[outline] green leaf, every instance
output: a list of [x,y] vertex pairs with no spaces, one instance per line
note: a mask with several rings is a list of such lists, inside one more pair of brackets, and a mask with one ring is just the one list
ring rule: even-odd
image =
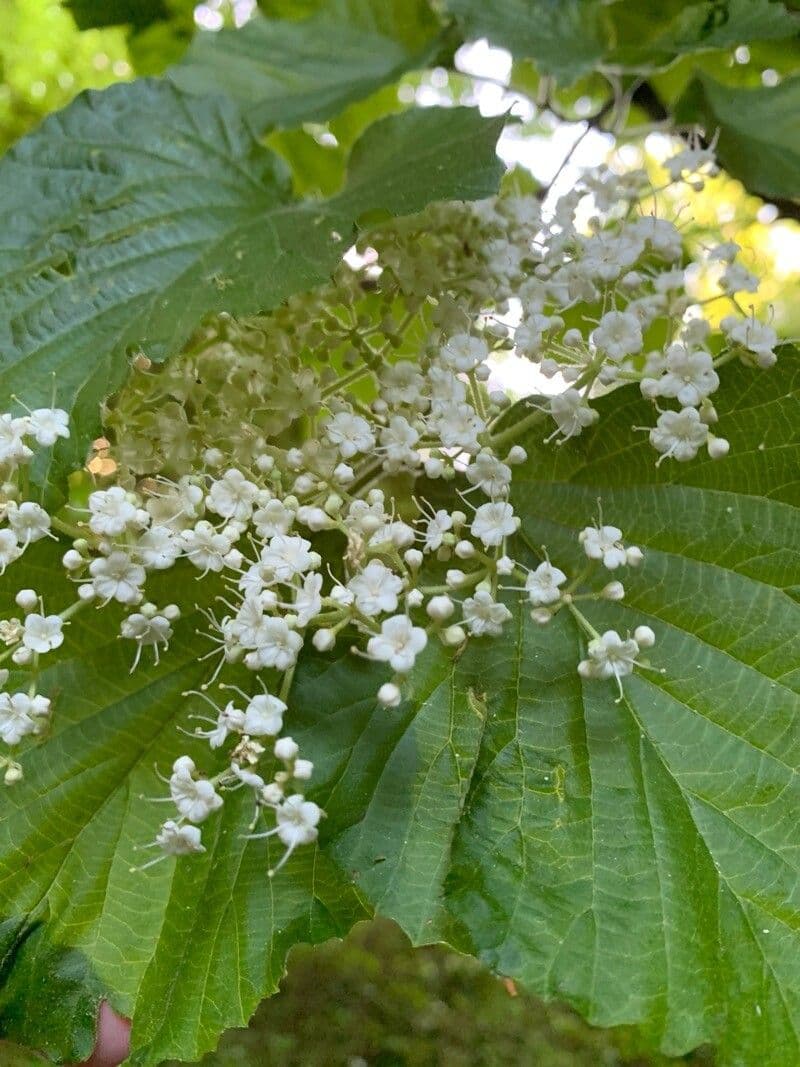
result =
[[742,89],[723,85],[700,73],[688,87],[676,106],[676,118],[682,122],[694,122],[704,125],[708,139],[717,137],[717,157],[728,172],[742,181],[748,189],[765,197],[796,198],[800,195],[800,75],[787,78],[777,86]]
[[55,454],[62,467],[82,462],[88,442],[97,431],[99,404],[124,381],[130,352],[140,349],[159,362],[181,346],[204,315],[217,311],[244,314],[274,307],[292,293],[323,282],[340,259],[363,213],[411,214],[437,199],[482,197],[497,189],[502,167],[493,149],[501,124],[467,109],[412,111],[377,122],[354,147],[345,189],[327,201],[293,200],[285,169],[275,155],[259,146],[234,104],[223,100],[188,97],[167,83],[142,81],[84,95],[21,142],[0,163],[0,307],[0,391],[36,406],[50,398],[54,375],[58,403],[73,413],[72,439]]
[[[205,839],[208,850],[195,865],[164,864],[143,873],[129,870],[151,856],[136,850],[151,838],[165,811],[143,797],[164,793],[153,766],[166,770],[180,752],[188,751],[207,762],[208,750],[177,732],[176,725],[191,728],[184,691],[202,683],[209,669],[199,658],[209,645],[197,636],[196,598],[214,595],[214,582],[195,583],[192,574],[170,578],[155,595],[179,598],[186,613],[163,666],[130,672],[131,648],[114,637],[120,620],[87,612],[71,624],[70,650],[46,670],[42,683],[55,695],[56,727],[44,750],[31,750],[23,758],[29,774],[21,789],[4,793],[0,869],[0,915],[9,917],[2,953],[4,975],[0,995],[0,1033],[48,1053],[57,1062],[81,1060],[91,1051],[97,1002],[104,986],[116,1008],[134,1017],[132,1063],[158,1063],[170,1054],[192,1059],[214,1046],[224,1027],[245,1024],[261,998],[276,988],[289,947],[299,941],[320,941],[345,932],[369,911],[348,878],[329,857],[307,851],[281,881],[279,894],[264,874],[270,862],[268,843],[243,840],[251,814],[234,798]],[[332,721],[353,720],[330,745],[339,744],[364,715],[362,673],[348,665],[326,665],[323,684],[340,702]],[[54,605],[65,606],[75,596],[59,573],[57,549],[34,550],[20,567],[19,578],[37,585]],[[299,707],[320,693],[300,684],[296,697]],[[4,611],[14,610],[7,582],[0,595]]]
[[650,74],[654,66],[667,66],[678,56],[716,50],[736,48],[739,44],[796,37],[800,31],[800,20],[781,3],[774,0],[707,0],[687,4],[679,0],[666,0],[655,14],[648,5],[618,5],[610,10],[613,21],[612,45],[605,62],[629,71],[638,70]]
[[605,3],[601,0],[507,0],[502,4],[492,4],[479,0],[448,0],[448,5],[471,38],[486,36],[492,43],[509,49],[517,59],[533,59],[541,71],[567,84],[597,68],[652,72],[652,68],[669,64],[680,55],[732,47],[744,42],[792,37],[798,35],[799,19],[778,0],[699,0],[690,4],[680,0],[665,0],[658,4]]
[[560,82],[569,83],[594,69],[602,59],[606,46],[601,5],[595,0],[506,0],[502,3],[488,3],[484,0],[448,0],[448,7],[458,19],[469,39],[487,37],[492,44],[507,48],[516,58],[531,58],[544,73],[554,75]]
[[410,69],[427,65],[442,47],[441,28],[426,0],[329,0],[313,16],[299,21],[256,17],[241,29],[199,34],[182,61],[169,76],[184,91],[201,93],[222,92],[241,103],[257,130],[277,125],[288,126],[330,118],[354,100],[361,99]]
[[[117,1007],[134,1015],[132,1064],[153,1065],[168,1056],[192,1059],[213,1045],[223,1027],[244,1023],[260,997],[275,988],[291,943],[331,937],[374,908],[397,919],[417,943],[444,939],[540,994],[568,1000],[597,1025],[637,1024],[667,1054],[678,1055],[707,1040],[720,1044],[720,1065],[784,1067],[800,1053],[800,857],[796,846],[800,753],[800,359],[788,350],[769,373],[729,366],[716,403],[733,451],[725,461],[654,467],[654,454],[631,429],[653,413],[632,388],[606,397],[598,429],[557,449],[542,446],[543,428],[529,433],[527,466],[517,468],[515,502],[523,523],[517,558],[539,558],[546,543],[555,562],[578,563],[577,533],[598,509],[646,551],[642,567],[625,573],[626,604],[593,604],[586,612],[598,628],[651,624],[659,637],[651,661],[665,673],[639,671],[626,681],[624,702],[603,682],[581,682],[575,670],[585,642],[565,612],[541,629],[515,604],[515,624],[502,640],[476,640],[456,659],[431,644],[413,678],[413,696],[394,711],[376,707],[374,694],[383,672],[355,657],[304,655],[290,696],[291,731],[316,766],[313,795],[327,810],[318,851],[300,850],[274,881],[267,881],[268,843],[241,840],[248,815],[233,797],[203,831],[209,854],[131,875],[137,845],[151,838],[163,812],[139,797],[160,794],[152,763],[164,769],[180,751],[200,752],[175,726],[190,727],[191,704],[179,695],[205,677],[191,605],[209,586],[163,575],[151,595],[159,602],[181,595],[188,613],[163,664],[127,674],[130,652],[114,636],[117,621],[87,610],[47,671],[42,686],[57,693],[54,737],[23,756],[27,778],[10,792],[0,834],[0,914],[39,934],[38,958],[79,953],[92,998],[101,982]],[[20,579],[61,607],[54,548],[35,546],[18,566]],[[29,968],[23,943],[6,958],[6,988],[21,991]],[[47,1003],[62,995],[64,974],[42,967],[37,990]],[[23,1014],[16,996],[0,1003],[0,1023],[13,1040]],[[90,1036],[78,1017],[80,1034],[58,1030],[65,1055],[79,1055]],[[12,589],[4,588],[0,607],[12,609]]]

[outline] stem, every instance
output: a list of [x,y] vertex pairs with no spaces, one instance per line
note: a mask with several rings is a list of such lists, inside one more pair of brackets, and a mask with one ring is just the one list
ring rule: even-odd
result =
[[529,428],[535,425],[541,418],[543,413],[542,410],[537,408],[532,413],[501,432],[490,436],[489,442],[492,447],[496,449],[508,442],[513,442],[518,439],[521,434]]

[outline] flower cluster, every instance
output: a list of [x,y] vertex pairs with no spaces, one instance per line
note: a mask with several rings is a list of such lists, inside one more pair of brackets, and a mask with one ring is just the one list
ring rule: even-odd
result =
[[[299,655],[307,644],[324,654],[341,644],[385,668],[376,698],[386,709],[400,704],[415,665],[430,644],[459,651],[470,640],[501,635],[520,596],[535,623],[546,626],[560,611],[571,615],[587,639],[586,657],[575,666],[582,678],[622,683],[656,641],[650,627],[598,633],[582,611],[583,602],[621,600],[626,592],[617,574],[642,562],[642,551],[601,518],[578,535],[584,562],[571,573],[550,561],[546,548],[537,562],[520,543],[511,489],[514,468],[529,461],[520,437],[548,411],[560,441],[576,436],[598,419],[589,399],[599,390],[634,381],[656,410],[655,424],[647,429],[659,461],[692,459],[703,446],[714,459],[727,453],[711,399],[723,364],[735,358],[766,368],[774,362],[775,331],[740,311],[735,295],[758,284],[736,261],[736,245],[716,246],[705,257],[719,272],[721,295],[739,312],[723,319],[720,340],[687,294],[679,227],[638,210],[646,187],[642,174],[592,174],[545,214],[534,197],[506,197],[466,207],[437,207],[405,229],[371,237],[358,266],[343,265],[330,285],[262,319],[239,323],[224,317],[201,331],[181,357],[159,371],[140,355],[134,382],[107,408],[106,425],[118,471],[57,529],[73,536],[62,562],[77,591],[74,604],[49,616],[36,592],[22,589],[16,600],[25,617],[0,623],[13,665],[32,671],[30,692],[0,695],[0,736],[11,746],[46,725],[51,705],[37,690],[38,658],[61,644],[63,624],[81,607],[122,604],[121,639],[133,643],[132,670],[147,652],[157,663],[182,613],[176,604],[157,605],[146,596],[148,575],[183,563],[214,593],[203,598],[210,674],[202,689],[185,694],[193,735],[224,756],[224,769],[209,778],[184,754],[164,779],[174,810],[152,843],[164,857],[203,851],[201,824],[223,806],[225,791],[247,789],[253,796],[252,837],[276,836],[285,849],[276,871],[297,847],[315,841],[322,810],[304,794],[314,769],[291,736],[291,687]],[[25,500],[23,469],[32,454],[31,439],[44,446],[68,434],[65,413],[51,409],[0,417],[0,460],[6,472],[0,562],[3,568],[56,523],[39,505]],[[512,349],[565,388],[509,426],[507,393],[490,388],[495,359]],[[708,161],[688,157],[671,165],[675,180]],[[583,230],[576,220],[587,199],[596,211]],[[6,780],[17,780],[20,767],[6,758]]]

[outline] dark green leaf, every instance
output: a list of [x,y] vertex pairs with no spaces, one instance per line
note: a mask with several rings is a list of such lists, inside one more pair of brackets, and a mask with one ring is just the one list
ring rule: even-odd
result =
[[471,38],[487,36],[491,43],[508,48],[517,59],[532,59],[541,71],[567,84],[599,67],[628,71],[642,70],[650,72],[684,54],[733,47],[744,42],[794,37],[800,32],[798,18],[777,0],[699,0],[687,4],[681,0],[664,0],[660,4],[604,3],[600,0],[508,0],[501,4],[486,3],[481,0],[448,0],[448,5]]
[[484,0],[448,0],[448,7],[458,19],[469,39],[487,37],[492,44],[506,48],[517,58],[531,58],[544,73],[553,75],[560,81],[568,83],[589,72],[601,61],[606,49],[606,39],[603,26],[603,13],[597,0],[505,0],[501,3],[488,3]]
[[0,221],[4,235],[0,252],[0,392],[37,404],[50,395],[54,375],[58,402],[73,413],[73,438],[58,455],[68,465],[78,463],[98,426],[99,403],[125,379],[128,352],[140,348],[157,361],[179,348],[203,316],[214,311],[248,313],[273,307],[290,294],[324,281],[346,249],[360,215],[374,210],[394,215],[415,213],[435,199],[483,197],[497,188],[502,167],[493,150],[500,126],[467,109],[411,111],[373,125],[353,150],[348,182],[340,194],[326,201],[293,200],[283,166],[274,154],[260,147],[233,103],[187,97],[170,84],[144,81],[82,96],[13,149],[0,164]]
[[765,197],[800,198],[800,76],[791,77],[771,88],[740,89],[723,85],[704,75],[699,75],[689,86],[676,107],[676,117],[683,122],[695,122],[704,126],[708,139],[717,138],[717,154],[723,166],[749,189]]
[[171,73],[172,80],[185,91],[200,93],[222,92],[242,103],[255,128],[261,130],[274,125],[288,126],[330,118],[351,102],[364,97],[408,70],[429,64],[441,46],[441,29],[426,0],[329,0],[312,17],[298,21],[257,17],[241,29],[199,34],[181,63]]
[[[586,608],[594,625],[625,630],[647,621],[657,632],[654,667],[626,680],[626,700],[617,704],[613,687],[576,676],[585,641],[565,613],[542,630],[516,606],[514,628],[501,640],[476,640],[456,659],[431,645],[415,674],[412,698],[392,712],[374,705],[379,669],[354,658],[304,656],[291,696],[291,731],[316,766],[314,796],[327,810],[317,854],[302,850],[271,884],[266,879],[267,845],[240,839],[248,815],[231,799],[221,819],[207,823],[208,855],[131,875],[135,845],[151,838],[162,812],[139,797],[160,791],[152,767],[195,745],[174,730],[189,723],[181,692],[204,677],[190,613],[162,666],[127,675],[128,654],[112,636],[115,623],[86,612],[42,682],[57,696],[54,737],[25,755],[26,781],[9,793],[0,860],[1,913],[43,926],[42,952],[79,951],[118,1007],[134,1014],[134,1064],[155,1064],[168,1055],[192,1058],[213,1044],[221,1028],[244,1021],[261,995],[274,988],[290,944],[332,936],[373,907],[397,919],[418,943],[444,938],[543,995],[567,999],[598,1025],[638,1024],[666,1052],[675,1056],[706,1040],[720,1043],[720,1064],[740,1067],[787,1067],[800,1051],[800,859],[796,845],[800,751],[800,362],[788,350],[770,373],[729,366],[717,406],[733,451],[726,461],[655,467],[653,453],[631,429],[651,412],[632,389],[602,400],[604,418],[596,431],[556,449],[542,446],[543,428],[528,437],[529,463],[518,471],[515,502],[524,524],[516,555],[537,558],[546,542],[555,562],[578,561],[577,531],[593,517],[600,496],[605,515],[646,551],[643,567],[625,574],[626,602]],[[59,602],[47,549],[36,546],[19,577]],[[187,606],[205,587],[163,575],[156,599],[181,594]],[[58,996],[58,975],[42,974],[42,996]]]

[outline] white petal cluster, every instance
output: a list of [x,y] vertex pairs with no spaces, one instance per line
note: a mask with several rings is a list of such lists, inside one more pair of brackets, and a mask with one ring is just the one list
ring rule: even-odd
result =
[[[63,532],[72,538],[62,564],[75,589],[75,602],[51,612],[32,589],[19,591],[21,616],[0,620],[1,657],[33,672],[30,690],[0,694],[0,738],[9,747],[43,731],[50,718],[50,700],[38,692],[38,659],[59,649],[72,614],[85,607],[124,609],[118,632],[136,670],[145,652],[156,665],[187,620],[148,586],[150,576],[180,566],[188,594],[198,581],[214,592],[203,598],[209,675],[200,689],[186,694],[187,732],[207,743],[224,769],[209,777],[185,754],[164,780],[174,812],[154,835],[160,858],[203,852],[201,824],[218,813],[228,790],[247,790],[253,801],[252,838],[276,839],[284,849],[271,874],[298,848],[316,841],[323,812],[313,799],[313,766],[291,736],[293,676],[305,648],[324,654],[351,649],[374,664],[377,703],[388,710],[401,704],[409,675],[435,645],[459,651],[467,641],[501,638],[520,599],[539,626],[566,617],[588,641],[578,669],[584,679],[621,681],[648,664],[641,655],[656,639],[644,624],[630,636],[595,629],[583,608],[625,598],[619,574],[642,563],[643,552],[601,519],[579,531],[575,568],[522,541],[512,491],[514,468],[528,460],[519,439],[544,420],[554,426],[548,438],[560,446],[598,424],[597,393],[632,382],[645,399],[647,436],[659,463],[725,455],[729,442],[712,432],[718,418],[712,402],[725,364],[735,359],[762,369],[775,363],[776,331],[738,308],[736,294],[754,292],[759,281],[737,258],[741,249],[730,241],[700,253],[694,266],[715,279],[727,311],[717,337],[687,288],[683,233],[677,222],[643,210],[647,175],[596,170],[545,210],[534,197],[505,196],[471,206],[435,206],[407,230],[372,233],[364,267],[341,266],[330,283],[258,320],[237,322],[226,315],[202,329],[185,354],[141,376],[109,403],[106,420],[118,475],[100,479],[83,506],[52,515],[26,496],[27,470],[37,447],[50,447],[69,434],[66,413],[56,408],[0,414],[0,574],[34,543]],[[496,358],[514,351],[563,389],[505,418],[510,398],[490,384]],[[690,145],[666,165],[672,182],[694,186],[715,168],[708,148]],[[20,775],[18,764],[1,755],[8,782]]]

